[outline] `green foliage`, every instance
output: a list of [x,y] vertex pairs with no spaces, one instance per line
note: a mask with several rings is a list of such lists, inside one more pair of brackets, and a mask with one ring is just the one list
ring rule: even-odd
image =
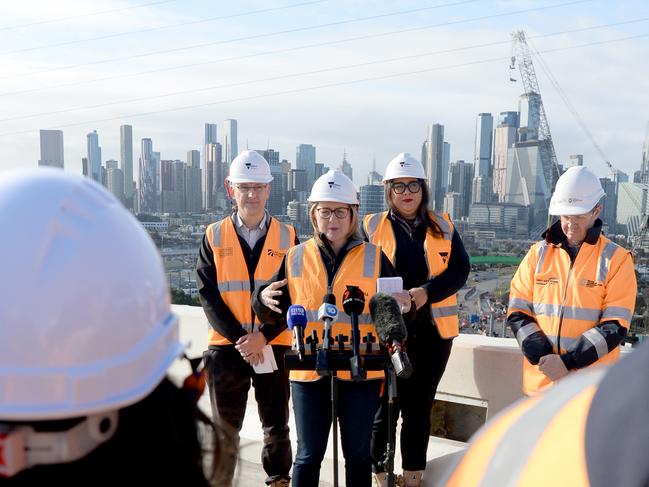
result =
[[200,301],[198,297],[192,297],[186,294],[182,290],[176,289],[171,289],[172,304],[184,305],[197,306],[201,306]]

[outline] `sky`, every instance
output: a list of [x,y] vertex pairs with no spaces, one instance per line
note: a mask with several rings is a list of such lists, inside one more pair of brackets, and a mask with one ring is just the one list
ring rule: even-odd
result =
[[645,0],[442,0],[428,1],[316,0],[224,1],[202,0],[56,0],[0,1],[0,171],[21,167],[36,167],[39,157],[39,129],[63,129],[66,170],[79,173],[86,150],[86,133],[97,130],[104,160],[119,159],[119,125],[133,125],[135,161],[139,155],[139,139],[149,137],[162,158],[186,160],[186,151],[201,148],[204,122],[218,123],[220,139],[223,119],[238,119],[240,150],[273,148],[293,164],[297,144],[315,144],[317,161],[336,168],[345,153],[354,170],[354,183],[362,185],[374,161],[380,173],[398,152],[410,152],[419,157],[429,123],[445,125],[445,140],[451,144],[451,160],[473,161],[477,113],[516,110],[518,97],[524,91],[518,73],[509,69],[512,52],[511,32],[522,29],[541,58],[534,57],[536,72],[559,162],[566,162],[570,154],[583,154],[585,163],[603,177],[608,172],[603,159],[572,113],[576,112],[612,164],[631,175],[640,165],[649,117],[649,5]]

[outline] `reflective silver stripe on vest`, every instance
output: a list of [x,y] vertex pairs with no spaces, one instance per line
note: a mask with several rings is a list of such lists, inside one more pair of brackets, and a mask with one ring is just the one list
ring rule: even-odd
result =
[[220,247],[221,245],[221,225],[223,222],[223,220],[217,222],[212,225],[212,246],[215,247]]
[[537,264],[535,272],[536,274],[540,273],[546,255],[548,250],[548,246],[547,242],[543,241],[539,244],[539,245],[537,249]]
[[380,219],[383,217],[384,213],[377,213],[372,215],[371,215],[367,224],[367,231],[370,242],[373,238],[373,237],[377,230]]
[[608,346],[604,337],[595,327],[583,333],[582,336],[588,340],[596,349],[599,360],[608,354]]
[[614,306],[610,306],[605,309],[599,321],[603,321],[606,319],[622,319],[630,322],[632,318],[632,312],[627,308]]
[[[570,350],[577,345],[578,340],[577,338],[573,338],[562,336],[561,337],[562,350]],[[556,335],[547,335],[548,340],[550,341],[554,348],[557,352],[557,345],[558,341]]]
[[367,278],[371,278],[374,276],[376,265],[376,246],[369,244],[364,244],[364,253],[363,276]]
[[540,328],[534,323],[529,323],[521,327],[520,327],[516,334],[516,339],[521,347],[524,340],[531,335],[540,331]]
[[[602,311],[598,309],[575,307],[565,306],[563,309],[563,318],[594,322],[598,322]],[[557,304],[537,303],[533,303],[534,314],[546,316],[559,317],[561,313],[561,306]]]
[[292,248],[290,263],[292,273],[292,277],[300,278],[302,277],[303,263],[303,259],[305,250],[304,243]]
[[[519,485],[520,478],[546,429],[558,413],[574,398],[588,388],[599,383],[603,376],[606,369],[596,368],[575,374],[574,378],[557,382],[550,391],[542,396],[509,427],[499,443],[495,446],[493,455],[488,463],[482,479],[479,485],[483,487],[513,487]],[[475,441],[479,441],[482,435],[478,435]]]
[[532,302],[521,298],[516,297],[509,300],[509,308],[515,308],[532,313],[534,312]]
[[612,259],[615,252],[618,247],[618,245],[612,242],[608,242],[601,254],[599,258],[598,265],[597,275],[596,280],[605,284]]
[[443,233],[446,240],[450,240],[452,239],[451,228],[450,224],[442,217],[444,216],[438,215],[436,213],[435,218],[436,222],[439,226]]
[[[351,317],[346,314],[341,310],[339,310],[339,314],[336,322],[347,324],[351,324]],[[307,318],[308,322],[316,322],[321,320],[318,320],[318,310],[307,310]],[[368,313],[363,313],[359,315],[359,324],[372,324],[371,315]]]
[[[240,281],[233,280],[229,281],[223,281],[218,283],[218,287],[220,292],[228,292],[245,291],[249,292],[253,290],[250,289],[250,281]],[[255,280],[254,283],[255,289],[262,285],[267,281],[262,280]]]
[[431,313],[433,318],[441,318],[446,317],[453,316],[457,315],[457,305],[449,305],[451,306],[435,307],[431,307]]
[[286,249],[290,247],[290,231],[288,226],[280,223],[279,225],[280,227],[280,248],[282,249]]

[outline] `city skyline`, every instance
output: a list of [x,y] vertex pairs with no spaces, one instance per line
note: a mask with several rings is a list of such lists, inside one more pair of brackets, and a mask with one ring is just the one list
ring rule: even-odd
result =
[[[86,134],[98,130],[103,160],[120,160],[120,125],[132,125],[134,147],[143,138],[151,138],[165,160],[185,160],[187,151],[202,148],[201,132],[205,123],[218,123],[220,133],[225,119],[238,119],[238,148],[272,147],[295,165],[295,148],[304,143],[317,147],[317,161],[335,167],[345,150],[360,186],[375,159],[379,173],[396,153],[406,151],[418,156],[429,124],[445,125],[445,138],[451,147],[450,161],[473,161],[476,113],[514,111],[523,86],[509,81],[508,63],[511,31],[523,27],[598,142],[615,166],[630,175],[640,167],[649,111],[649,100],[637,95],[649,90],[649,67],[639,61],[649,45],[646,36],[614,43],[597,43],[645,34],[649,9],[645,2],[628,1],[623,5],[600,1],[546,3],[541,1],[455,2],[432,4],[422,1],[390,2],[347,2],[326,1],[298,6],[249,2],[226,6],[209,16],[204,13],[205,2],[160,2],[147,7],[132,2],[99,0],[80,6],[75,1],[6,3],[0,6],[3,70],[0,80],[0,169],[35,166],[39,158],[39,129],[64,131],[65,170],[81,173],[81,157],[87,157]],[[608,170],[542,71],[537,67],[543,97],[560,164],[565,164],[571,154],[584,154],[584,163],[604,177]],[[567,30],[576,31],[557,36],[537,36]],[[592,27],[615,22],[619,25],[598,29]],[[192,64],[196,66],[183,69],[169,68]]]

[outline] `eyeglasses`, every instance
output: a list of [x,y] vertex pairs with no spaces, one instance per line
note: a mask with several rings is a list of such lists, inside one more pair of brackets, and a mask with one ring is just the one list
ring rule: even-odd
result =
[[563,215],[559,218],[565,222],[571,222],[584,223],[593,215],[593,211],[584,214],[574,215]]
[[337,219],[344,219],[349,215],[350,209],[349,207],[339,207],[334,209],[326,208],[316,208],[318,215],[325,220],[330,218],[333,213]]
[[261,192],[267,188],[267,185],[261,185],[245,186],[238,184],[234,184],[235,188],[239,191],[245,194],[247,194],[251,192],[251,191],[256,194],[260,193]]
[[400,194],[404,193],[406,188],[408,189],[409,193],[418,193],[421,189],[421,183],[418,181],[412,181],[406,184],[401,182],[391,183],[391,187],[395,194]]

